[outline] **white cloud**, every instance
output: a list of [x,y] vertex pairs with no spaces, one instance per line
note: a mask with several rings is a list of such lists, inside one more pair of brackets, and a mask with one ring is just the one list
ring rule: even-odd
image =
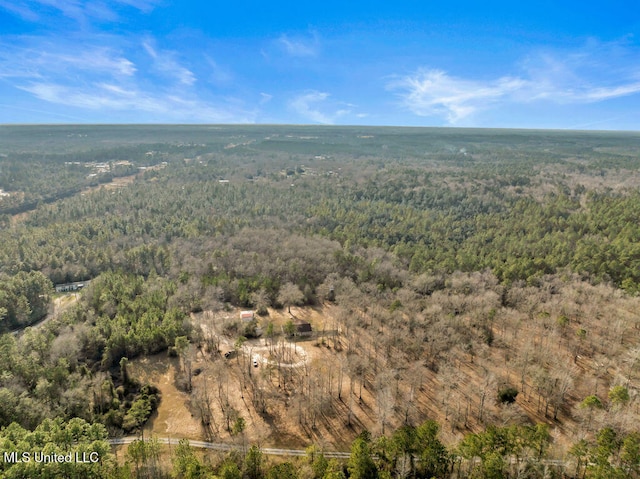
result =
[[[156,48],[151,40],[145,41],[141,50],[139,40],[100,35],[83,44],[81,48],[73,43],[73,39],[61,40],[51,37],[12,37],[0,42],[0,78],[20,91],[29,93],[39,101],[89,112],[97,112],[102,118],[116,113],[118,118],[129,117],[136,121],[252,123],[258,113],[240,101],[197,88],[195,74],[179,64],[173,52]],[[104,44],[114,45],[107,48]]]
[[273,95],[267,93],[261,92],[260,94],[261,98],[260,101],[260,105],[265,104],[271,101],[273,97]]
[[105,22],[111,22],[116,21],[120,18],[119,11],[124,7],[132,8],[144,13],[150,12],[158,2],[154,0],[110,0],[94,1],[72,0],[0,0],[0,7],[28,21],[35,22],[44,22],[50,13],[56,12],[81,24],[85,24],[93,20]]
[[18,16],[27,21],[36,22],[40,19],[40,16],[27,5],[26,2],[21,2],[9,0],[0,0],[0,8],[4,9]]
[[346,105],[342,103],[330,102],[327,104],[330,94],[325,92],[313,91],[309,91],[294,98],[290,103],[290,107],[299,115],[304,118],[315,123],[326,124],[332,124],[341,117],[351,113],[350,109],[339,107]]
[[545,52],[530,56],[521,63],[519,75],[507,75],[491,80],[483,80],[457,77],[438,69],[420,69],[414,73],[400,77],[396,76],[388,83],[387,88],[398,93],[402,106],[419,116],[433,116],[445,118],[448,123],[456,124],[469,119],[478,113],[505,105],[517,106],[537,102],[550,102],[558,104],[578,104],[593,103],[640,93],[639,70],[634,70],[631,63],[609,60],[612,50],[617,44],[604,45],[592,42],[583,49],[561,55]]
[[405,77],[390,84],[391,89],[402,91],[401,96],[404,105],[419,116],[445,116],[450,123],[454,123],[473,114],[478,110],[485,108],[490,104],[524,87],[526,82],[521,79],[506,77],[490,82],[482,82],[455,78],[440,70],[421,70],[415,74]]
[[583,96],[586,101],[600,101],[633,94],[640,92],[640,82],[639,82],[629,84],[615,87],[610,87],[594,88],[584,93]]
[[208,76],[209,81],[218,85],[227,85],[233,82],[234,76],[231,70],[219,64],[209,55],[205,54],[204,57],[206,61],[210,68],[210,73]]
[[123,4],[129,6],[138,10],[144,13],[147,13],[154,9],[156,5],[160,3],[158,0],[115,0],[115,3]]
[[107,47],[86,45],[81,51],[76,50],[73,54],[69,53],[71,45],[66,43],[55,45],[47,44],[43,45],[41,40],[27,39],[22,47],[16,43],[0,42],[0,78],[39,78],[47,76],[78,75],[92,74],[105,76],[130,77],[136,73],[137,69],[134,63],[119,52]]
[[133,76],[137,69],[133,62],[126,58],[106,48],[93,48],[93,49],[73,55],[66,54],[48,54],[49,58],[42,58],[42,60],[48,64],[58,63],[59,65],[78,70],[108,73],[114,75],[129,76]]
[[38,98],[47,102],[89,109],[122,109],[134,107],[146,111],[159,111],[154,102],[142,95],[138,95],[114,85],[104,84],[96,84],[83,88],[73,88],[62,84],[42,82],[32,82],[19,88],[33,94]]
[[155,67],[157,71],[166,76],[176,79],[179,83],[190,86],[196,82],[196,77],[190,70],[180,64],[175,58],[176,54],[170,51],[158,51],[153,44],[155,42],[151,39],[147,39],[142,42],[142,46],[152,59]]
[[293,99],[290,104],[293,109],[300,115],[307,119],[317,123],[328,124],[333,123],[333,120],[328,116],[318,110],[317,107],[312,106],[324,101],[329,97],[329,93],[319,92],[308,92]]
[[58,83],[32,82],[19,88],[46,102],[89,110],[133,112],[137,115],[141,112],[157,116],[160,121],[227,123],[250,123],[254,121],[255,113],[222,107],[215,107],[196,98],[171,94],[147,92],[137,89],[125,88],[120,85],[105,83],[96,83],[82,87],[71,87]]
[[281,35],[277,40],[277,44],[291,56],[296,57],[312,57],[317,55],[319,48],[319,41],[317,36],[314,32],[312,38],[294,37],[290,37],[285,34]]

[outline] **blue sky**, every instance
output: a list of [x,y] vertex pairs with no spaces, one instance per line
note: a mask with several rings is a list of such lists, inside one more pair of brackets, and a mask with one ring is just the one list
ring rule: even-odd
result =
[[422,1],[324,2],[151,0],[0,0],[0,123],[270,123],[596,129],[640,130],[640,6],[637,1],[582,2]]

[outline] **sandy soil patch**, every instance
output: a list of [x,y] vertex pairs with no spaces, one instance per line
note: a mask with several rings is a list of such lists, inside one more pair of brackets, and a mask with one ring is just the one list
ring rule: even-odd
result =
[[174,379],[176,367],[179,367],[177,358],[169,358],[166,354],[162,353],[154,356],[136,359],[130,362],[130,372],[132,376],[144,383],[148,383],[160,389],[162,395],[159,407],[145,426],[144,430],[145,434],[152,434],[164,437],[184,437],[194,439],[204,439],[199,421],[193,417],[187,406],[189,399],[189,394],[180,391],[176,388]]

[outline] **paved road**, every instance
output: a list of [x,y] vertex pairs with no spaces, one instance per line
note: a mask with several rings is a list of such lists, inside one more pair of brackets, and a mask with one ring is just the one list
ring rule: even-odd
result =
[[[228,451],[241,449],[241,446],[222,443],[215,443],[193,440],[188,440],[191,447],[222,451]],[[306,451],[298,449],[268,448],[261,448],[262,454],[284,456],[306,456]],[[127,437],[109,439],[108,442],[113,445],[127,445],[140,438],[136,436],[129,436]],[[351,456],[349,452],[329,451],[323,453],[326,458],[336,458],[347,459]],[[177,446],[180,440],[176,438],[157,437],[158,443]]]

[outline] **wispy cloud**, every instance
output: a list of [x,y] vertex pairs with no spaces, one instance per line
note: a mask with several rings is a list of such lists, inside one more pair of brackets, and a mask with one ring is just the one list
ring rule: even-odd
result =
[[22,45],[18,45],[17,41],[11,42],[0,42],[0,78],[39,78],[49,76],[59,76],[73,74],[77,76],[80,73],[98,74],[109,77],[115,76],[130,77],[134,75],[136,71],[135,64],[120,52],[109,47],[86,45],[82,51],[75,50],[71,55],[71,43],[65,42],[54,44],[47,42],[43,44],[42,39],[32,38],[21,38]]
[[104,74],[129,77],[135,74],[136,68],[133,62],[122,55],[106,47],[97,47],[72,55],[65,52],[43,52],[39,55],[34,57],[34,63],[43,67],[54,65],[61,69],[78,71],[101,72]]
[[153,10],[160,2],[159,0],[115,0],[115,3],[126,5],[136,9],[144,13],[147,13]]
[[29,7],[28,2],[23,2],[8,0],[0,0],[0,8],[5,10],[13,14],[18,16],[24,20],[32,22],[36,22],[40,19],[40,15],[35,11]]
[[293,99],[290,104],[294,111],[303,117],[316,123],[329,124],[333,123],[333,120],[328,116],[320,111],[316,106],[321,103],[329,97],[328,93],[315,91],[300,95]]
[[583,97],[585,101],[601,101],[613,98],[634,94],[640,92],[640,82],[636,82],[630,84],[614,87],[610,87],[594,88],[586,92],[584,92]]
[[289,55],[295,57],[313,57],[317,55],[320,48],[320,43],[317,34],[314,32],[310,37],[294,36],[294,37],[284,34],[281,35],[277,40],[277,44]]
[[120,17],[122,8],[132,8],[144,13],[150,12],[157,5],[157,0],[112,0],[92,1],[88,2],[83,0],[0,0],[0,7],[27,21],[40,22],[51,20],[50,15],[55,14],[60,14],[81,24],[86,24],[92,21],[105,22],[117,21]]
[[473,114],[478,110],[487,108],[490,104],[499,101],[525,87],[526,81],[516,78],[504,77],[492,82],[482,82],[451,77],[446,72],[439,70],[421,70],[416,73],[390,83],[389,87],[394,90],[399,90],[403,105],[419,116],[441,116],[446,118],[449,123],[455,123]]
[[196,78],[192,71],[181,65],[176,58],[176,53],[171,51],[163,51],[156,48],[152,39],[147,39],[142,42],[142,45],[146,51],[153,60],[154,66],[161,74],[174,78],[184,85],[192,85],[196,82]]
[[231,69],[226,66],[220,64],[208,54],[204,54],[205,64],[209,66],[209,71],[205,79],[209,82],[219,86],[226,86],[231,84],[234,80],[234,74]]
[[262,104],[260,105],[268,103],[273,99],[273,95],[267,93],[261,92],[260,95],[260,102],[258,103]]
[[32,113],[44,118],[48,121],[53,118],[65,121],[82,122],[88,122],[89,120],[85,117],[70,115],[60,112],[34,108],[26,108],[21,106],[3,103],[0,106],[4,111],[23,112]]
[[215,107],[196,98],[155,92],[147,92],[137,89],[130,89],[117,85],[106,83],[95,83],[80,87],[72,87],[62,84],[50,82],[32,82],[19,88],[32,94],[45,102],[88,110],[103,111],[118,111],[138,114],[143,113],[150,114],[149,118],[155,118],[159,121],[226,123],[250,123],[254,121],[255,113],[250,111],[243,111],[222,107]]
[[[596,43],[578,51],[561,56],[546,52],[530,56],[522,62],[517,75],[506,75],[492,80],[457,77],[439,69],[422,68],[411,74],[403,76],[396,76],[386,85],[389,90],[397,92],[403,107],[419,116],[431,116],[444,118],[449,124],[456,124],[468,119],[478,113],[507,105],[517,106],[537,102],[550,102],[558,104],[582,104],[599,102],[640,93],[640,69],[618,62],[614,63],[606,57],[612,46],[608,48]],[[617,69],[617,75],[611,75],[611,69]]]
[[[137,118],[150,121],[252,123],[257,116],[256,110],[233,98],[197,88],[195,75],[179,63],[175,53],[158,48],[151,39],[123,39],[119,37],[107,38],[101,35],[87,41],[81,48],[73,48],[73,39],[61,40],[51,37],[16,37],[0,43],[0,78],[17,90],[28,93],[41,102],[67,107],[76,112],[86,111],[103,116],[117,114],[119,118]],[[114,45],[107,48],[104,44]]]
[[345,116],[351,113],[350,105],[346,104],[326,101],[330,98],[329,92],[309,91],[295,97],[290,103],[290,107],[299,115],[306,120],[316,123],[325,124],[333,124],[340,118]]

